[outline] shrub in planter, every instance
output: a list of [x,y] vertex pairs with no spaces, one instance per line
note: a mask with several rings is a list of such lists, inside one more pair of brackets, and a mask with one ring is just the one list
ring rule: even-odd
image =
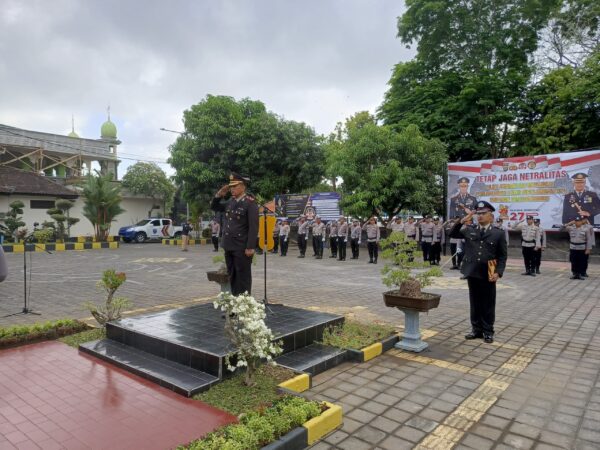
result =
[[34,237],[37,243],[45,243],[49,241],[54,237],[54,233],[53,229],[49,228],[44,228],[46,229],[37,230],[33,232]]
[[113,297],[117,290],[126,280],[126,275],[122,272],[117,273],[114,269],[108,269],[103,272],[102,279],[97,284],[98,287],[104,289],[107,294],[107,298],[104,305],[96,305],[90,302],[85,304],[94,318],[104,327],[107,322],[120,319],[122,310],[131,304],[127,298],[121,297]]
[[12,346],[23,343],[47,339],[53,339],[85,330],[89,328],[85,323],[76,320],[66,319],[51,321],[30,325],[16,325],[8,327],[0,327],[0,348]]
[[392,292],[404,297],[422,298],[421,289],[432,283],[430,278],[444,275],[440,267],[432,267],[428,262],[424,262],[419,259],[422,253],[418,251],[416,241],[406,239],[405,234],[401,232],[393,232],[389,237],[379,242],[382,249],[381,258],[387,261],[382,271],[382,281],[386,286],[397,288]]

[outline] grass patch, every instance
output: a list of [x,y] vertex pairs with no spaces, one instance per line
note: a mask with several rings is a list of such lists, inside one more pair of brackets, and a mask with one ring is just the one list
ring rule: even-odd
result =
[[194,396],[195,399],[199,400],[235,415],[239,415],[272,403],[280,397],[277,391],[277,385],[282,382],[293,377],[295,372],[282,367],[265,364],[258,369],[255,375],[255,385],[251,387],[244,385],[244,372],[236,373],[232,378],[223,381],[213,386],[207,391]]
[[395,329],[392,326],[384,324],[365,324],[353,321],[346,320],[344,324],[340,326],[326,328],[323,334],[323,344],[330,346],[341,348],[347,348],[359,350],[375,343],[379,342],[395,333]]
[[0,348],[5,348],[46,340],[50,340],[82,331],[89,328],[88,324],[72,319],[62,319],[31,325],[15,325],[8,327],[0,327]]
[[104,328],[96,328],[88,330],[82,332],[63,337],[58,340],[74,348],[78,348],[80,344],[91,341],[106,338],[106,333]]
[[209,434],[205,438],[191,443],[186,447],[179,447],[179,449],[200,450],[257,450],[272,442],[293,429],[311,419],[320,415],[323,410],[324,406],[316,402],[293,396],[282,396],[268,407],[257,411],[252,411],[240,418],[240,423],[229,425]]

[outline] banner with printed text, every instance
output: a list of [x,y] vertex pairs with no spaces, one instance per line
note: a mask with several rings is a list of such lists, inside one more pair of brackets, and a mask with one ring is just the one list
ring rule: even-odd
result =
[[322,192],[324,193],[300,194],[288,194],[276,195],[274,199],[278,214],[289,219],[295,219],[302,215],[306,216],[308,220],[312,220],[318,215],[324,221],[337,220],[340,216],[341,212],[339,204],[341,198],[339,193],[335,192]]
[[447,202],[449,218],[465,216],[465,209],[475,209],[478,201],[484,200],[490,202],[496,209],[496,216],[502,218],[504,222],[513,225],[524,219],[528,214],[540,219],[542,227],[546,229],[556,229],[578,217],[585,217],[599,230],[600,223],[600,150],[587,151],[464,162],[448,163],[448,193]]

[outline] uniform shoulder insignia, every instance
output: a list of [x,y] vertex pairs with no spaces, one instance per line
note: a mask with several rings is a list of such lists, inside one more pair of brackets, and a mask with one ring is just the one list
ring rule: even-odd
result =
[[251,195],[248,194],[244,197],[246,198],[250,201],[255,201],[255,197],[254,197]]

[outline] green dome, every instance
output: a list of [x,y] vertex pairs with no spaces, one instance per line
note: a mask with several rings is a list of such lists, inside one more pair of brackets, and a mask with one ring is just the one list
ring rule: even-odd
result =
[[68,136],[69,137],[75,138],[79,138],[78,134],[73,131],[69,133]]
[[114,123],[112,123],[109,118],[101,127],[101,138],[116,139],[117,137],[117,129]]

